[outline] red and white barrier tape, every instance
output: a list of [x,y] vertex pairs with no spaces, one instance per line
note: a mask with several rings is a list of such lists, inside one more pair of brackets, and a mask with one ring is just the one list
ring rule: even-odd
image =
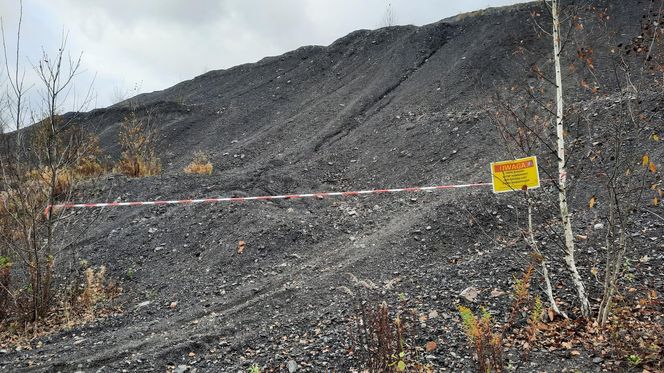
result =
[[202,203],[236,202],[253,201],[287,200],[291,199],[308,198],[319,198],[339,196],[346,197],[373,194],[408,192],[431,191],[446,189],[454,189],[491,186],[493,183],[474,183],[472,184],[462,184],[444,185],[424,187],[414,187],[387,189],[364,190],[360,191],[330,192],[325,192],[302,194],[295,194],[268,196],[240,197],[209,198],[201,199],[171,200],[120,202],[90,203],[67,203],[48,206],[45,210],[46,216],[53,209],[90,208],[116,207],[127,206],[171,205],[184,205]]

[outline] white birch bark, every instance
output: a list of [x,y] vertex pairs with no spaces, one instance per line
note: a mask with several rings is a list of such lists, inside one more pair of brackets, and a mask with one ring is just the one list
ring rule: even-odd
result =
[[577,292],[581,308],[581,312],[584,317],[590,316],[590,306],[584,285],[576,267],[574,241],[567,201],[566,188],[566,179],[567,175],[565,161],[565,149],[564,134],[563,111],[564,107],[563,96],[562,75],[560,58],[561,46],[559,8],[559,0],[551,0],[553,28],[554,60],[555,64],[556,84],[556,96],[557,112],[556,116],[557,134],[557,145],[559,176],[559,200],[561,217],[564,230],[565,244],[565,255],[564,259],[572,280]]
[[534,235],[532,212],[532,202],[527,189],[526,191],[526,195],[528,206],[528,226],[530,241],[532,247],[536,254],[538,254],[541,258],[542,273],[546,287],[545,291],[552,309],[555,313],[564,317],[565,318],[569,318],[566,314],[560,310],[554,296],[547,265],[546,259],[540,250]]

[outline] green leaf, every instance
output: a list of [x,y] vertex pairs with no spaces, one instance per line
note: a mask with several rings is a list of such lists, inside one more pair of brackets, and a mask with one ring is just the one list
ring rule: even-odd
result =
[[406,366],[405,362],[401,360],[401,361],[398,362],[397,369],[398,371],[402,372],[406,370]]

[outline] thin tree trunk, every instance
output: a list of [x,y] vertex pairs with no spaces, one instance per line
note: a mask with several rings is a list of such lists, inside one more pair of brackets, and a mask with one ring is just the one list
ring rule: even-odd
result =
[[537,244],[534,234],[532,219],[532,201],[530,198],[528,189],[526,192],[526,197],[528,205],[528,224],[529,236],[531,241],[531,245],[536,254],[540,256],[541,260],[542,274],[545,282],[546,288],[546,294],[548,298],[552,308],[555,313],[564,317],[564,318],[568,318],[568,316],[558,308],[554,295],[548,271],[546,260],[544,256],[541,252]]
[[590,316],[590,306],[584,285],[576,267],[575,258],[574,239],[568,207],[566,191],[566,178],[567,174],[566,169],[563,114],[564,110],[561,62],[560,61],[561,44],[559,12],[559,0],[552,0],[553,36],[555,69],[556,77],[556,94],[557,112],[556,117],[558,153],[559,183],[559,190],[560,212],[564,230],[565,242],[565,255],[564,259],[572,280],[577,292],[581,308],[581,312],[584,317]]

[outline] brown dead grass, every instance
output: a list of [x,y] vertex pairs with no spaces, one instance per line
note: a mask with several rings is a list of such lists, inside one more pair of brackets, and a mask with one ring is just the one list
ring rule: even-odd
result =
[[122,289],[106,278],[106,268],[102,266],[98,268],[87,268],[83,273],[82,283],[74,286],[70,291],[68,296],[64,296],[59,300],[58,305],[48,317],[38,322],[20,322],[16,321],[0,323],[0,349],[20,347],[28,350],[34,348],[33,341],[38,338],[50,335],[62,330],[68,330],[76,326],[83,325],[98,319],[107,317],[122,312],[121,307],[113,302],[121,293]]
[[192,161],[184,168],[184,172],[188,174],[211,175],[213,170],[213,166],[209,160],[207,154],[200,152],[196,152]]

